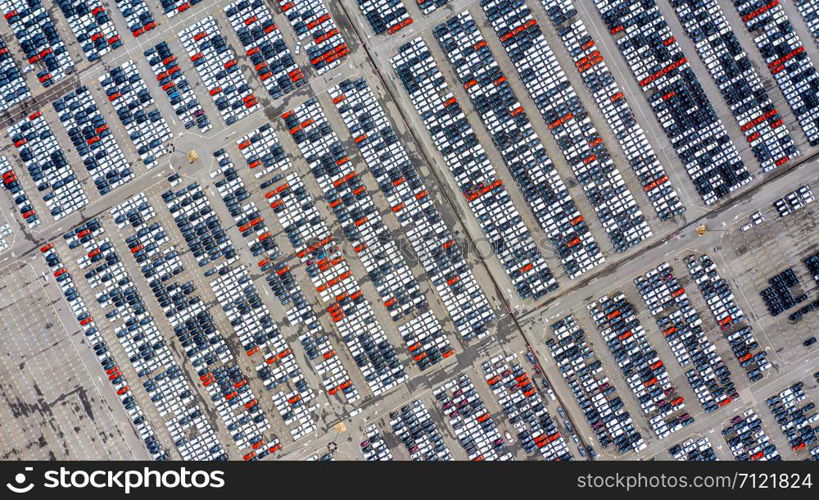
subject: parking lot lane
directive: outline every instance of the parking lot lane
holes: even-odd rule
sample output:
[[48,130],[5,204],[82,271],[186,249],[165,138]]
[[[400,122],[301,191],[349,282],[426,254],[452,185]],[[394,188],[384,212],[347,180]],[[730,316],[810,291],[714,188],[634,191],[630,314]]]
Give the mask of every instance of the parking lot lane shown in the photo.
[[[805,50],[805,40],[809,42],[810,38],[800,38],[791,23],[791,15],[798,19],[798,14],[792,11],[788,12],[779,3],[763,4],[759,2],[744,0],[735,2],[733,6],[738,15],[733,19],[741,20],[747,30],[747,35],[755,46],[755,52],[762,55],[761,60],[784,97],[797,121],[809,144],[813,147],[819,143],[819,112],[812,105],[804,105],[804,99],[810,99],[817,94],[813,86],[818,78],[815,67],[816,62]],[[742,26],[737,30],[742,32]]]

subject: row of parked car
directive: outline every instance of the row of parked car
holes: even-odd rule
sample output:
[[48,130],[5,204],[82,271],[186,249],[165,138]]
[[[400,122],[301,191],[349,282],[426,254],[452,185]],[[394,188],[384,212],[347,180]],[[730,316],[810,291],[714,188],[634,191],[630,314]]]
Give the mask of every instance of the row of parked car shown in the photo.
[[753,334],[752,328],[749,325],[740,330],[726,335],[733,352],[740,364],[746,371],[748,378],[753,382],[762,379],[765,371],[772,367],[765,350],[759,350],[760,346]]
[[261,107],[247,80],[243,74],[233,51],[222,34],[213,16],[208,16],[180,31],[178,35],[187,53],[226,124],[230,125],[256,111]]
[[804,259],[803,262],[810,274],[819,286],[819,252],[811,255]]
[[[52,216],[57,220],[88,205],[88,199],[78,178],[65,156],[56,138],[41,111],[36,111],[27,117],[13,124],[8,130],[8,134],[37,189],[41,194]],[[27,219],[32,209],[29,204],[22,218]]]
[[58,284],[87,339],[89,344],[94,347],[96,357],[105,372],[106,376],[117,392],[117,396],[125,409],[130,419],[153,459],[158,460],[163,460],[168,458],[167,454],[162,448],[151,425],[147,420],[112,354],[108,349],[93,319],[90,315],[83,299],[78,293],[70,273],[65,268],[52,244],[49,243],[39,248],[50,270],[54,274]]
[[219,365],[213,369],[202,369],[200,378],[226,427],[237,446],[243,452],[244,461],[256,461],[282,449],[282,444],[278,437],[270,433],[271,425],[240,368],[235,364]]
[[170,101],[175,113],[183,123],[185,129],[189,129],[196,125],[199,130],[204,133],[211,129],[212,125],[195,93],[191,85],[185,77],[180,67],[177,59],[166,42],[163,41],[153,47],[145,50],[144,54],[147,59],[158,82]]
[[35,210],[31,204],[23,186],[11,165],[5,156],[0,156],[0,176],[2,179],[4,188],[9,191],[16,206],[23,220],[30,230],[40,224],[40,219]]
[[762,423],[758,415],[750,408],[741,414],[734,416],[731,420],[729,425],[722,429],[722,434],[729,446],[733,455],[737,461],[781,461],[781,456],[773,443],[762,427]]
[[[809,273],[817,284],[819,284],[819,253],[815,253],[802,260]],[[806,314],[815,310],[819,310],[819,300],[814,300],[809,304],[792,313],[788,318],[792,321],[796,321],[802,318]],[[815,341],[815,337],[812,342],[810,338],[803,343],[807,347],[816,342]]]
[[8,223],[0,225],[0,253],[5,252],[10,246],[11,238],[14,234],[9,224]]
[[749,218],[751,222],[748,223],[740,227],[740,232],[745,232],[749,230],[758,225],[762,224],[765,220],[764,216],[760,210],[753,212]]
[[[119,229],[130,225],[136,228],[142,225],[149,219],[156,216],[156,212],[150,204],[144,192],[140,192],[111,208],[111,214],[114,218],[115,223]],[[166,237],[163,233],[162,238]]]
[[597,104],[615,135],[626,158],[658,216],[663,221],[684,213],[685,209],[664,168],[660,163],[653,148],[649,143],[641,126],[635,119],[633,111],[625,96],[621,87],[617,83],[582,20],[578,15],[573,0],[541,0],[550,19],[557,29],[561,40],[569,53],[584,83],[592,94]]
[[326,201],[339,222],[344,234],[377,290],[381,300],[394,322],[428,308],[427,300],[420,291],[419,285],[362,181],[345,148],[331,126],[317,99],[313,98],[284,114],[284,121],[324,195]]
[[477,391],[469,377],[465,374],[461,373],[432,392],[441,412],[447,416],[450,425],[453,429],[458,440],[471,461],[504,461],[512,459],[512,455],[499,431],[498,426]]
[[525,4],[515,4],[510,0],[482,5],[492,26],[520,75],[525,86],[598,217],[615,250],[621,253],[653,235],[644,216],[616,166],[602,138],[594,126],[586,109],[578,97],[536,21]]
[[[110,241],[106,238],[104,229],[96,220],[77,227],[66,235],[69,248],[82,246],[82,253],[77,260],[78,266],[86,271],[85,276],[91,291],[96,290],[96,302],[103,308],[114,307],[105,314],[111,329],[116,335],[160,417],[170,417],[174,420],[200,410],[193,397],[193,393],[141,296]],[[226,458],[213,428],[205,421],[200,426],[198,435],[193,433],[179,435],[174,442],[183,460],[209,460]]]
[[[295,440],[316,429],[315,421],[306,412],[306,406],[314,396],[295,360],[295,355],[277,327],[250,277],[246,267],[242,265],[221,276],[211,283],[214,293],[226,314],[247,355],[252,356],[261,350],[265,361],[257,366],[257,372],[268,390],[277,391],[273,396],[275,404],[287,424],[296,423],[290,430]],[[258,250],[265,250],[264,255],[258,263],[263,271],[272,272],[273,261],[280,254],[254,202],[250,201],[241,205],[249,196],[242,180],[236,171],[226,152],[222,148],[213,155],[218,162],[217,168],[210,176],[215,179],[217,188],[242,235],[258,259]],[[284,391],[289,391],[288,396],[283,396]]]
[[801,293],[795,297],[791,291],[795,289],[799,286],[799,280],[792,268],[788,268],[780,273],[770,278],[768,282],[770,286],[762,290],[760,293],[768,311],[772,316],[776,316],[789,309],[809,299],[806,293]]
[[488,47],[469,11],[465,12],[436,27],[433,31],[482,119],[541,227],[552,242],[570,278],[574,279],[602,263],[604,258],[600,248],[554,167],[513,90]]
[[[685,260],[690,274],[702,293],[715,319],[729,343],[736,358],[750,380],[755,382],[763,377],[763,373],[772,366],[765,350],[760,350],[759,344],[754,337],[751,326],[747,323],[744,313],[738,305],[728,283],[720,275],[713,260],[707,255],[696,257],[690,254]],[[734,326],[746,324],[739,330],[731,331]]]
[[[364,296],[329,228],[317,210],[314,199],[292,167],[289,160],[285,163],[288,171],[277,186],[266,193],[265,197],[270,204],[300,261],[306,266],[306,271],[321,301],[341,335],[374,394],[379,395],[406,379],[407,375],[376,317],[369,302]],[[341,385],[340,390],[347,391],[353,385],[349,380]]]
[[606,147],[590,120],[588,114],[575,93],[530,11],[524,4],[504,1],[484,4],[484,9],[490,22],[518,71],[523,76],[523,82],[557,142],[563,154],[596,211],[616,251],[623,251],[651,236],[651,230],[614,164]]
[[370,87],[363,78],[345,81],[330,89],[330,95],[348,131],[391,208],[426,273],[439,295],[454,324],[456,330],[464,339],[481,338],[489,334],[488,326],[494,319],[494,315],[450,229],[444,221],[427,188]]
[[556,364],[582,411],[586,420],[595,433],[601,445],[606,448],[613,444],[620,454],[644,449],[647,445],[641,434],[635,429],[633,420],[611,381],[603,372],[603,365],[586,339],[586,334],[579,326],[573,316],[569,315],[550,325],[554,335],[545,342]]
[[131,59],[97,78],[134,146],[141,160],[149,168],[153,168],[161,157],[171,152],[170,142],[172,134],[139,72],[136,65]]
[[7,46],[4,41],[0,40],[0,111],[4,111],[25,101],[32,95],[26,83],[23,74],[19,69]]
[[236,141],[236,145],[255,179],[261,179],[261,189],[267,189],[280,179],[279,176],[284,175],[284,171],[290,168],[290,162],[284,149],[277,139],[272,127],[267,123]]
[[124,18],[133,36],[138,37],[157,27],[152,11],[144,0],[114,0]]
[[[240,342],[243,352],[250,357],[261,350],[265,354],[273,352],[277,361],[282,361],[281,365],[289,370],[296,370],[297,366],[294,359],[290,358],[290,349],[282,337],[277,326],[270,316],[269,312],[259,296],[255,286],[250,280],[247,270],[244,266],[238,266],[214,279],[210,284],[219,304],[227,316],[233,330]],[[269,386],[274,387],[281,381],[277,378],[271,378]]]
[[385,33],[392,34],[411,24],[413,20],[410,16],[408,11],[401,0],[356,0],[363,15],[367,20],[374,32],[378,35]]
[[270,124],[265,125],[240,138],[236,144],[254,178],[262,180],[260,185],[261,189],[267,189],[280,179],[279,176],[283,176],[285,171],[291,166],[286,152],[279,142]]
[[109,15],[99,0],[55,0],[57,5],[65,17],[87,59],[91,62],[98,60],[105,54],[123,45],[119,35]]
[[397,410],[390,412],[389,417],[392,430],[404,445],[411,459],[417,461],[449,461],[453,460],[451,453],[444,442],[442,434],[432,419],[428,410],[420,400],[415,400]]
[[455,352],[439,322],[431,310],[429,310],[398,327],[398,332],[408,349],[411,357],[417,364],[422,371],[453,355]]
[[[272,398],[275,406],[283,420],[286,426],[290,429],[291,435],[294,440],[298,440],[307,435],[317,431],[316,417],[311,414],[312,409],[308,406],[314,395],[310,390],[308,395],[308,391],[296,388],[287,393],[283,391],[276,392]],[[302,384],[306,385],[306,381],[302,380]],[[310,395],[310,399],[305,398]]]
[[668,451],[676,461],[717,461],[717,457],[708,437],[702,437],[697,439],[689,439],[679,444],[672,446]]
[[[245,240],[260,269],[265,272],[269,271],[280,254],[279,248],[274,239],[254,201],[249,200],[250,194],[239,174],[226,151],[222,147],[213,154],[218,166],[210,174],[221,197],[234,221],[235,226]],[[255,346],[245,346],[245,350],[250,350]]]
[[[297,363],[295,354],[272,318],[267,307],[263,302],[245,266],[239,266],[211,282],[211,287],[218,302],[227,316],[234,334],[240,339],[247,355],[256,363],[256,370],[266,389],[273,392],[273,401],[295,440],[316,429],[315,421],[305,410],[315,396]],[[263,356],[254,356],[258,352]]]
[[162,8],[165,15],[169,18],[171,18],[178,14],[183,12],[200,3],[203,0],[160,0],[160,5]]
[[365,438],[360,444],[361,450],[366,461],[390,461],[394,460],[393,456],[382,435],[378,428],[375,424],[372,424],[364,430]]
[[422,13],[428,15],[430,14],[439,8],[447,4],[451,0],[417,0],[418,7],[421,9]]
[[273,99],[277,99],[304,85],[307,80],[296,62],[273,19],[272,13],[262,0],[240,0],[226,6],[224,10],[227,18],[237,35],[257,75]]
[[162,196],[199,267],[203,268],[212,262],[216,262],[224,259],[223,263],[234,261],[237,257],[237,253],[198,182],[194,182],[176,191],[172,190],[165,191]]
[[705,335],[699,313],[694,309],[686,292],[674,275],[673,270],[667,262],[664,262],[634,279],[635,284],[680,365],[685,368],[692,366],[684,371],[687,379],[704,410],[709,413],[729,404],[738,397],[738,391],[730,376],[730,372],[721,357],[716,351],[716,347]]
[[686,33],[693,41],[700,57],[714,80],[763,171],[768,172],[796,157],[799,153],[782,119],[766,91],[756,70],[734,34],[716,0],[675,0],[672,5]]
[[342,60],[350,51],[333,18],[323,0],[276,0],[290,23],[299,40],[310,39],[305,46],[305,50],[312,66],[320,75],[340,65]]
[[[227,429],[246,460],[257,460],[281,449],[281,443],[277,437],[268,433],[271,426],[249,384],[225,342],[225,337],[217,330],[210,312],[200,301],[193,306],[171,320],[175,333],[183,342],[190,341],[191,345],[187,353]],[[235,258],[235,252],[216,215],[198,183],[194,182],[175,190],[170,188],[161,195],[175,222],[185,238],[189,249],[198,259],[199,267],[211,266],[204,273],[206,277],[215,275],[224,276],[229,272],[228,266]],[[185,283],[180,287],[174,284],[166,285],[160,283],[158,289],[164,288],[167,293],[178,293],[176,288],[182,288],[184,293]],[[172,180],[172,184],[178,185],[178,181]]]
[[520,298],[539,298],[558,288],[555,277],[548,267],[533,238],[496,171],[462,109],[440,72],[425,41],[420,36],[400,47],[390,61],[428,131],[495,253],[499,259]]
[[722,330],[727,330],[737,324],[745,322],[746,318],[745,314],[736,302],[735,297],[727,281],[721,277],[713,260],[707,255],[696,256],[690,255],[684,259],[689,273],[694,280],[703,295],[714,318]]
[[39,67],[36,74],[39,82],[45,87],[49,87],[74,71],[74,64],[54,24],[41,1],[37,0],[0,0],[0,7],[26,58],[28,63]]
[[300,331],[298,339],[307,357],[314,369],[321,379],[324,390],[331,396],[337,394],[349,403],[357,401],[360,396],[345,367],[338,356],[330,338],[318,322],[317,317],[308,303],[303,291],[296,281],[289,267],[281,265],[275,271],[268,274],[268,283],[272,283],[270,277],[278,277],[281,283],[281,287],[287,289],[286,294],[279,294],[288,319],[294,325],[301,323],[305,325],[306,329]]
[[[268,189],[284,177],[283,171],[290,167],[289,160],[268,123],[258,129],[240,138],[236,144],[247,166],[253,172],[255,179],[262,179],[260,189]],[[267,241],[269,236],[262,218],[255,209],[255,203],[251,201],[246,205],[254,209],[236,222],[244,237],[251,237],[250,229],[254,227],[257,237],[250,247],[254,257],[264,253],[268,260],[261,260],[257,263],[264,272],[278,266],[272,259],[278,258],[278,249],[273,241]],[[220,168],[224,170],[225,179],[219,182],[219,188],[224,184],[233,184],[232,193],[228,201],[233,215],[237,215],[238,202],[247,199],[250,195],[241,176],[224,150],[218,150],[216,154]],[[286,294],[284,288],[273,288],[280,300],[286,300]],[[264,198],[270,200],[275,191]]]
[[661,439],[682,428],[684,422],[690,423],[693,419],[685,410],[685,402],[672,384],[666,366],[649,342],[632,305],[621,292],[611,296],[603,296],[587,305],[592,318],[611,352],[632,392],[637,399],[655,434]]
[[[196,454],[196,450],[205,450],[212,454],[216,453],[222,448],[216,435],[208,432],[211,426],[206,414],[198,407],[192,407],[179,412],[170,420],[166,424],[172,441],[180,448],[182,456],[192,456],[191,460],[206,460],[211,459],[205,454]],[[224,460],[225,454],[213,455],[212,460]]]
[[518,441],[526,452],[531,455],[539,454],[547,460],[572,460],[564,438],[558,430],[555,422],[549,415],[533,381],[513,355],[506,356],[495,356],[481,363],[484,378],[494,395],[506,418],[516,428]]
[[[95,293],[95,300],[104,311],[104,316],[108,321],[139,377],[143,377],[158,369],[165,370],[172,359],[151,315],[147,312],[147,308],[135,287],[113,246],[98,221],[91,221],[72,230],[64,235],[70,249],[79,249],[79,256],[76,261],[80,270],[85,271],[84,277],[91,291]],[[158,407],[167,402],[160,401],[162,395],[160,393],[154,401]]]
[[[819,310],[819,300],[814,300],[803,306],[789,315],[789,321],[796,322],[800,320],[807,314],[816,310]],[[815,343],[816,341],[815,337],[810,337],[803,342],[804,347],[809,347]]]
[[87,87],[82,86],[54,101],[53,106],[70,139],[100,194],[105,195],[132,179],[134,174],[120,147]]
[[596,5],[641,88],[647,96],[656,116],[704,202],[711,205],[751,181],[751,177],[727,133],[657,5],[636,0],[595,0]]
[[800,14],[811,33],[815,42],[819,43],[819,4],[812,0],[795,0],[794,3],[795,3]]
[[816,446],[819,432],[819,425],[814,425],[819,419],[815,403],[811,402],[802,405],[798,404],[807,399],[803,382],[798,382],[767,399],[766,402],[794,452],[798,452],[802,450],[808,451]]
[[185,270],[179,251],[172,245],[161,223],[155,220],[156,213],[145,195],[141,193],[114,207],[112,214],[120,229],[130,225],[136,231],[124,239],[137,263],[141,265],[141,271],[188,357],[196,368],[230,362],[233,356],[218,332],[214,322],[200,296],[195,293],[197,289],[193,281],[184,281],[181,275]]
[[[319,374],[325,391],[330,395],[337,394],[351,403],[358,400],[360,396],[341,361],[292,272],[283,262],[270,261],[266,274],[266,281],[284,309],[289,322],[293,325],[304,325],[299,330],[299,341],[315,371]],[[290,161],[268,123],[250,134],[240,138],[236,144],[249,168],[254,172],[254,177],[261,180],[260,187],[264,190],[283,178],[284,174],[291,166]],[[302,199],[294,202],[298,204],[310,201],[309,197],[304,190]]]
[[[136,233],[124,238],[129,250],[138,264],[165,316],[173,327],[183,321],[184,314],[191,314],[196,310],[202,310],[201,299],[193,294],[197,287],[191,282],[181,283],[169,280],[185,271],[177,248],[169,244],[169,238],[160,222],[147,223],[157,215],[143,193],[139,193],[111,209],[115,222],[121,229],[129,225],[136,229]],[[196,338],[187,337],[180,340],[189,357],[194,357],[198,351]],[[215,350],[220,347],[203,340],[198,344],[202,350]],[[217,355],[209,353],[198,357],[206,357],[210,354],[214,360]],[[197,359],[195,365],[204,362]],[[227,349],[221,349],[227,354]]]
[[[225,367],[233,368],[233,356],[220,333],[216,329],[213,319],[199,296],[195,295],[196,287],[192,281],[182,282],[170,279],[185,271],[176,248],[169,245],[160,222],[151,222],[157,216],[144,194],[139,194],[114,208],[112,213],[120,229],[130,224],[136,232],[125,239],[134,257],[140,262],[139,254],[144,252],[152,260],[141,267],[153,293],[163,310],[184,350],[186,356],[197,370],[201,381],[208,391],[217,408],[219,414],[235,441],[242,447],[248,447],[251,439],[260,442],[260,433],[266,430],[264,417],[245,415],[235,412],[239,389],[249,401],[255,399],[242,384],[235,388],[236,394],[227,388],[220,394],[213,382],[211,369]],[[189,421],[184,415],[179,421],[180,425],[194,426],[199,430],[208,423],[193,416]],[[234,401],[232,408],[222,401]],[[270,452],[267,447],[264,452]]]
[[796,211],[815,200],[815,198],[812,191],[808,185],[803,185],[795,190],[788,193],[781,198],[776,200],[773,204],[780,216],[780,217],[784,217]]
[[763,0],[734,0],[734,5],[766,63],[769,69],[811,145],[819,145],[819,77],[805,47],[792,26],[782,6],[777,2],[767,2]]

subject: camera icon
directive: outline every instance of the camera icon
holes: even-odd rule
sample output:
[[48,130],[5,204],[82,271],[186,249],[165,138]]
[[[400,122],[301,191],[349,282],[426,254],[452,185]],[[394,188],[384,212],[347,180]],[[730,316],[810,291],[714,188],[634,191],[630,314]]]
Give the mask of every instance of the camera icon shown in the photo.
[[[17,473],[14,477],[14,481],[16,484],[11,483],[7,483],[6,487],[11,491],[18,494],[27,493],[33,489],[35,485],[29,482],[27,484],[27,479],[26,474],[21,472],[22,473]],[[25,467],[25,472],[29,472],[33,471],[33,467]]]

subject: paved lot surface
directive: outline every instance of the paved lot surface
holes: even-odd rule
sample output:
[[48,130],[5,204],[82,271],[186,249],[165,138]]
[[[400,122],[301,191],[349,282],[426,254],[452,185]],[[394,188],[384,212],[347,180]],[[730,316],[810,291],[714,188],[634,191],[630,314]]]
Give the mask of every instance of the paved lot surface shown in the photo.
[[[151,314],[229,459],[240,460],[249,451],[236,445],[150,288],[124,239],[135,231],[118,228],[109,209],[143,192],[185,266],[178,280],[191,281],[228,345],[283,448],[266,459],[296,460],[332,457],[337,460],[360,460],[365,428],[376,425],[397,460],[409,459],[408,451],[391,430],[389,413],[417,399],[424,403],[455,460],[469,459],[432,392],[459,374],[468,375],[516,459],[538,459],[519,444],[516,431],[485,381],[481,363],[497,355],[514,356],[530,376],[574,459],[587,459],[590,445],[601,459],[671,459],[667,448],[691,438],[708,437],[721,461],[734,458],[719,430],[735,415],[752,408],[761,416],[765,430],[786,460],[807,459],[808,451],[793,452],[764,400],[798,381],[804,382],[809,401],[819,399],[814,373],[819,369],[819,347],[805,348],[801,342],[816,333],[817,311],[795,322],[768,314],[759,293],[772,276],[792,266],[811,301],[819,298],[819,288],[801,261],[819,250],[819,205],[813,203],[782,219],[772,207],[774,201],[803,184],[819,192],[819,148],[810,146],[729,0],[719,1],[802,154],[788,166],[763,175],[742,133],[667,1],[658,3],[754,180],[716,206],[705,207],[592,2],[574,0],[580,14],[688,211],[671,221],[659,221],[613,132],[575,68],[539,0],[527,1],[653,231],[652,237],[625,252],[615,253],[592,207],[476,0],[455,0],[425,16],[413,1],[404,2],[414,22],[393,35],[374,35],[354,0],[326,1],[351,51],[338,66],[321,75],[311,68],[305,49],[278,6],[266,1],[289,49],[306,76],[307,84],[279,99],[270,99],[223,12],[228,0],[207,1],[171,18],[164,17],[157,1],[148,1],[158,27],[134,39],[115,5],[106,6],[125,45],[89,64],[59,9],[48,9],[76,65],[74,73],[45,89],[31,71],[24,75],[34,97],[0,114],[0,154],[10,160],[42,221],[33,231],[26,228],[7,193],[0,195],[0,207],[12,230],[0,259],[0,456],[6,459],[144,459],[150,457],[37,249],[48,241],[54,245],[164,450],[173,458],[180,457],[170,433],[119,342],[81,269],[82,247],[70,249],[61,235],[87,220],[97,218]],[[494,55],[605,256],[605,264],[571,281],[431,31],[435,26],[466,9],[472,14]],[[498,319],[489,337],[466,342],[458,335],[441,300],[326,91],[346,78],[366,79],[428,187],[432,199],[466,253],[466,259]],[[499,260],[489,252],[482,231],[389,62],[400,45],[422,36],[555,276],[560,288],[538,300],[518,298]],[[405,382],[377,397],[370,390],[265,196],[261,183],[246,166],[235,141],[269,123],[343,252],[408,376]],[[411,318],[392,321],[364,267],[351,247],[280,115],[315,96],[354,165],[456,354],[423,371],[418,368],[397,330]],[[317,395],[308,405],[317,430],[295,440],[256,371],[259,358],[246,355],[211,287],[186,244],[160,194],[173,187],[167,176],[180,173],[183,185],[198,181],[239,256],[234,266],[246,265],[261,299],[294,352],[297,365]],[[362,398],[352,404],[321,389],[321,380],[299,342],[302,327],[290,323],[213,183],[214,151],[225,148],[253,201],[282,253],[278,260],[289,266]],[[695,421],[662,441],[654,435],[586,308],[591,301],[616,291],[625,293]],[[704,332],[730,370],[740,396],[727,407],[705,414],[667,343],[631,280],[662,262],[669,262],[703,321]],[[571,313],[576,318],[648,447],[622,456],[601,447],[544,343],[551,324]],[[7,126],[41,109],[90,200],[86,208],[54,221],[6,133]],[[80,84],[87,85],[136,175],[132,180],[101,198],[51,103]],[[176,33],[207,16],[215,17],[262,109],[227,127]],[[173,152],[146,169],[96,78],[128,60],[133,60],[173,134]],[[686,267],[683,258],[708,254],[730,286],[773,365],[762,380],[750,384]],[[166,40],[214,127],[204,134],[183,128],[142,51]],[[785,9],[815,64],[819,56],[795,7]],[[24,58],[6,22],[0,22],[0,31],[18,65]],[[758,209],[766,222],[742,231]]]
[[87,351],[77,327],[69,323],[66,327],[62,319],[71,319],[57,309],[64,307],[52,284],[48,284],[32,265],[28,264],[6,270],[0,283],[0,306],[3,320],[2,337],[3,352],[0,358],[0,390],[4,404],[0,408],[2,419],[2,447],[4,460],[32,459],[41,460],[88,460],[95,459],[122,460],[145,459],[146,455],[127,421],[123,424],[124,412],[101,379],[102,373],[92,356],[82,356],[80,352]]

